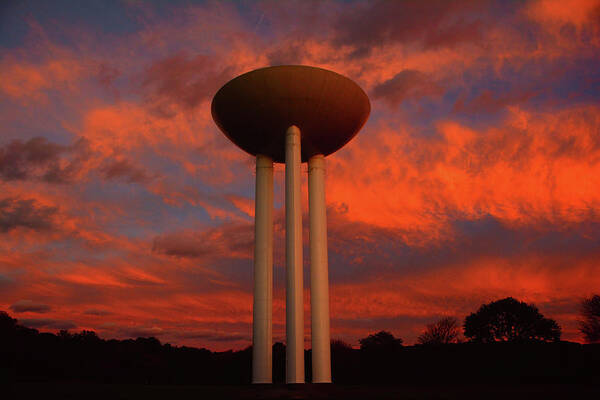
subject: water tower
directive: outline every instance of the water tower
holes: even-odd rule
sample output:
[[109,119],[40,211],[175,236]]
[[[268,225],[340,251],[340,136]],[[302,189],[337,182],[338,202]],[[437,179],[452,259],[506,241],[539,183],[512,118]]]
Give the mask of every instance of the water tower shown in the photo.
[[350,79],[334,72],[319,68],[296,65],[260,68],[239,76],[225,84],[215,95],[212,102],[212,116],[219,128],[232,142],[256,158],[255,230],[252,383],[272,383],[272,308],[273,236],[273,162],[285,163],[286,272],[286,383],[304,383],[304,336],[301,183],[301,162],[308,162],[309,221],[312,354],[313,383],[331,383],[329,300],[324,157],[338,150],[356,135],[369,117],[370,103],[364,91]]

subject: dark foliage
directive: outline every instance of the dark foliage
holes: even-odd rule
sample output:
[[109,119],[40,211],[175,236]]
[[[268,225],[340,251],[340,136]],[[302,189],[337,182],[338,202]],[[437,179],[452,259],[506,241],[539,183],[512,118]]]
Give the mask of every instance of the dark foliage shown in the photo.
[[588,343],[600,343],[600,295],[594,295],[590,297],[583,299],[581,303],[581,313],[582,319],[580,322],[580,330],[585,339]]
[[209,383],[213,384],[237,382],[241,383],[250,381],[251,362],[251,348],[239,351],[214,352],[204,349],[172,346],[168,344],[161,344],[159,340],[153,337],[122,340],[105,340],[98,337],[95,332],[87,331],[76,333],[60,331],[58,335],[44,333],[18,325],[15,319],[0,311],[0,376],[22,380],[51,380],[91,381],[109,383],[159,383],[164,384]]
[[436,322],[427,325],[425,330],[417,339],[418,343],[422,345],[436,345],[452,343],[458,343],[459,329],[458,320],[453,317],[446,317]]
[[[208,350],[162,344],[156,338],[142,338],[123,340],[103,340],[90,330],[77,333],[61,331],[56,335],[21,326],[6,313],[0,311],[0,383],[13,381],[28,382],[32,381],[98,383],[213,385],[249,383],[251,378],[251,348],[239,351],[213,352]],[[567,382],[592,382],[600,379],[600,345],[562,342],[508,342],[445,344],[434,346],[401,346],[401,341],[388,333],[379,333],[361,340],[362,349],[355,349],[341,341],[332,341],[332,373],[334,382],[350,384],[372,383],[459,382]],[[273,382],[285,382],[285,345],[276,342],[273,346]],[[307,381],[310,381],[311,355],[310,349],[305,353]]]
[[357,350],[353,349],[349,344],[341,340],[333,339],[331,343],[332,371],[332,375],[334,382],[336,382],[341,379],[348,379],[353,376],[353,372],[359,370],[360,366],[360,361],[357,355]]
[[390,333],[386,331],[381,331],[359,340],[360,346],[360,366],[369,366],[368,370],[365,368],[363,380],[383,382],[393,381],[395,376],[397,376],[397,366],[394,361],[402,358],[402,339],[396,338]]
[[364,354],[363,350],[352,349],[350,354],[332,352],[332,377],[334,382],[350,384],[371,383],[385,384],[406,383],[410,384],[469,383],[522,383],[595,382],[600,380],[600,345],[584,345],[568,342],[503,342],[481,343],[467,342],[446,344],[434,346],[404,346],[399,353]]
[[359,340],[360,345],[360,349],[369,352],[380,352],[395,351],[399,350],[402,346],[402,342],[403,342],[401,338],[396,338],[390,333],[386,331],[381,331]]
[[527,341],[560,341],[561,329],[555,321],[544,317],[535,306],[517,300],[511,297],[495,301],[481,306],[478,311],[467,316],[464,323],[464,335],[475,342],[488,343],[498,341],[518,342]]

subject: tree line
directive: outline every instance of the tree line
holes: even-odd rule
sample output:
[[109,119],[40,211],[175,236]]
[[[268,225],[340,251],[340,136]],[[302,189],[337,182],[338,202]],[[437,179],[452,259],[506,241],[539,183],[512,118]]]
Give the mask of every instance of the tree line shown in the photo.
[[[378,382],[391,383],[419,381],[438,382],[463,380],[482,381],[490,380],[565,381],[597,380],[600,376],[600,296],[596,295],[582,300],[580,329],[588,343],[584,345],[560,341],[561,329],[555,321],[544,317],[535,306],[509,297],[486,304],[465,318],[461,333],[458,319],[447,317],[426,326],[416,345],[406,346],[390,332],[383,330],[360,339],[360,348],[356,349],[341,340],[331,341],[333,382],[344,383]],[[99,338],[94,331],[46,333],[22,326],[5,312],[0,312],[0,380],[84,381],[110,383],[179,384],[218,384],[249,383],[251,378],[251,347],[238,351],[214,352],[204,349],[164,344],[154,337],[120,340]],[[273,377],[275,382],[285,382],[285,344],[276,342],[273,346]],[[311,380],[311,350],[305,352],[306,379]]]
[[[519,301],[511,297],[502,299],[481,305],[479,309],[465,318],[463,326],[464,341],[460,335],[460,328],[458,320],[454,317],[445,317],[434,323],[428,324],[417,340],[417,345],[437,345],[455,343],[466,341],[477,343],[508,342],[555,342],[560,341],[562,330],[555,320],[543,316],[535,305]],[[587,343],[600,343],[600,295],[593,295],[588,298],[581,299],[579,329]],[[360,340],[361,348],[386,340],[401,345],[403,340],[394,338],[389,332],[383,331]]]

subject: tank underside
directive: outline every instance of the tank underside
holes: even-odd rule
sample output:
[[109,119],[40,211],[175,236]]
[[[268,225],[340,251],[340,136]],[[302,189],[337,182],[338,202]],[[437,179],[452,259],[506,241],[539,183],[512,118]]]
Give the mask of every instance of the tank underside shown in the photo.
[[302,163],[317,154],[329,155],[339,149],[355,136],[365,123],[370,113],[370,104],[367,96],[361,88],[351,80],[339,74],[319,68],[304,66],[274,66],[255,70],[241,75],[225,84],[212,99],[212,116],[218,126],[228,138],[245,151],[253,155],[265,155],[280,163],[285,162],[285,136],[287,128],[294,124],[301,130],[301,153]]

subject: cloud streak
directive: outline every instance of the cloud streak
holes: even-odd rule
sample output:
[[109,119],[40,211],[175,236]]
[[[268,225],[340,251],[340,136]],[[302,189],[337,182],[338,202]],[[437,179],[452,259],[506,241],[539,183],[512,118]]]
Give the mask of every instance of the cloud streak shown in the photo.
[[54,229],[55,225],[55,218],[59,208],[39,204],[35,199],[28,199],[4,198],[0,200],[0,231],[5,233],[18,228],[27,228],[36,231],[48,231]]
[[9,307],[10,310],[17,313],[29,312],[38,313],[46,313],[50,311],[51,307],[47,305],[42,303],[38,303],[30,300],[20,300]]

